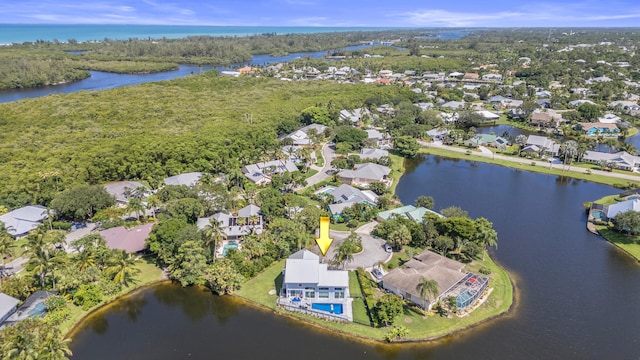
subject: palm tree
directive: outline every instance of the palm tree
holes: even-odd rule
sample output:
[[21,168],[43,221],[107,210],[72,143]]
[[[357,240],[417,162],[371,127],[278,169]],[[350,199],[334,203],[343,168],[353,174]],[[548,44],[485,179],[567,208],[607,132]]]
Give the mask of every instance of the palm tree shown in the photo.
[[54,327],[47,327],[46,332],[41,344],[40,356],[38,358],[55,360],[56,359],[67,359],[67,356],[72,355],[72,353],[68,345],[71,340],[70,338],[64,339],[61,335],[59,329]]
[[105,273],[112,278],[113,281],[126,287],[128,285],[128,281],[131,280],[132,276],[140,272],[140,270],[134,266],[136,259],[131,254],[127,254],[124,250],[116,250],[114,256],[111,258],[109,266],[105,269]]
[[204,237],[204,245],[210,248],[211,255],[212,257],[212,261],[215,262],[215,250],[217,246],[222,240],[226,239],[226,234],[223,232],[221,224],[217,219],[212,218],[209,222],[202,230]]
[[563,143],[560,148],[560,152],[563,154],[563,158],[564,164],[570,163],[568,164],[570,164],[574,157],[576,157],[578,153],[578,146],[577,142],[573,140],[570,140]]
[[135,197],[131,199],[130,199],[127,205],[127,210],[136,214],[137,219],[139,220],[141,216],[140,214],[144,212],[145,208],[144,204],[140,198]]
[[439,295],[438,285],[437,281],[433,280],[426,279],[425,277],[421,277],[415,289],[419,292],[420,296],[424,302],[424,311],[425,319],[427,312],[428,307],[427,304],[427,299],[434,300]]
[[409,243],[412,239],[411,234],[409,230],[405,225],[402,225],[390,233],[389,240],[395,245],[396,249],[401,250],[403,246]]
[[158,207],[161,203],[160,199],[155,195],[151,195],[146,199],[147,203],[147,207],[152,213],[153,218],[156,219],[156,212]]
[[30,248],[28,252],[29,259],[28,266],[32,268],[32,273],[34,276],[38,276],[41,288],[45,288],[45,279],[51,274],[53,278],[53,287],[55,290],[55,270],[66,263],[66,253],[63,251],[55,249],[50,244],[46,244],[39,247]]

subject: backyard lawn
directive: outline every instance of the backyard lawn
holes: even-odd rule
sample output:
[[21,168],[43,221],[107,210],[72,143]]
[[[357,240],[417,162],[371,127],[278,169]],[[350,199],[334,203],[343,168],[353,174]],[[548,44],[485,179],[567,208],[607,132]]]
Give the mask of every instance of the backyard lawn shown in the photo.
[[625,251],[632,256],[637,260],[640,261],[640,236],[629,236],[610,229],[605,225],[599,225],[595,227],[599,233],[607,240]]
[[[455,316],[451,318],[436,316],[430,316],[425,319],[421,311],[417,311],[412,307],[405,307],[404,312],[395,319],[395,324],[404,326],[410,331],[407,340],[426,340],[443,336],[493,317],[509,310],[513,301],[513,289],[510,281],[507,272],[496,264],[487,256],[484,262],[479,261],[468,266],[470,270],[477,272],[480,267],[485,267],[491,270],[489,287],[493,290],[486,302],[468,316],[462,317]],[[327,322],[311,316],[292,312],[286,312],[287,315],[300,319],[331,330],[356,337],[381,341],[390,328],[374,328],[365,324],[369,322],[359,288],[353,281],[357,282],[354,274],[350,273],[350,290],[355,298],[354,303],[354,317],[357,321],[353,323],[343,323]],[[278,291],[282,281],[282,270],[286,261],[282,260],[275,263],[261,274],[245,283],[236,295],[250,301],[280,312],[284,310],[276,310],[276,294],[269,294],[270,290]]]

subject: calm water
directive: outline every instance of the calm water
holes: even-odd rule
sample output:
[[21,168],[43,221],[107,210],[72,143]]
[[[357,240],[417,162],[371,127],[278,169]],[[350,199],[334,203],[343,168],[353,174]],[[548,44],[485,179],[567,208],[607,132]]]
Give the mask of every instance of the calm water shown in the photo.
[[581,203],[617,191],[608,186],[519,171],[500,167],[428,156],[422,161],[412,161],[398,187],[398,194],[403,203],[410,204],[421,194],[435,197],[436,209],[456,205],[468,210],[472,217],[484,216],[493,222],[500,238],[500,245],[492,255],[514,274],[518,285],[519,301],[514,313],[473,330],[467,331],[439,342],[420,345],[389,346],[360,344],[314,330],[300,324],[238,304],[234,299],[216,297],[203,290],[164,285],[149,289],[104,311],[86,322],[73,340],[71,347],[77,359],[171,359],[184,358],[205,359],[232,355],[242,359],[274,359],[303,354],[307,359],[468,359],[639,359],[640,349],[640,265],[604,241],[586,231]]
[[[28,98],[35,98],[55,94],[112,89],[117,87],[133,85],[149,82],[168,80],[184,77],[191,74],[196,74],[214,68],[213,66],[202,66],[181,64],[178,70],[149,74],[120,74],[96,71],[90,71],[91,77],[77,82],[61,85],[35,88],[31,88],[8,90],[0,90],[0,103],[15,101]],[[300,52],[281,56],[259,55],[254,55],[251,61],[244,63],[232,64],[228,66],[216,66],[216,70],[223,70],[231,68],[236,68],[247,65],[263,65],[290,61],[301,58],[320,58],[326,55],[328,51],[319,51],[317,52]],[[343,48],[346,50],[358,50],[373,46],[371,45],[357,45]]]
[[[63,25],[55,24],[0,24],[0,44],[31,42],[40,40],[47,41],[65,41],[72,39],[82,42],[89,41],[101,41],[105,39],[118,40],[125,40],[133,38],[143,39],[180,38],[197,35],[224,36],[244,36],[268,33],[285,34],[297,34],[331,32],[391,30],[395,28],[387,27],[305,27],[251,26],[185,26],[163,25]],[[468,32],[443,31],[447,39],[453,39],[465,36]]]

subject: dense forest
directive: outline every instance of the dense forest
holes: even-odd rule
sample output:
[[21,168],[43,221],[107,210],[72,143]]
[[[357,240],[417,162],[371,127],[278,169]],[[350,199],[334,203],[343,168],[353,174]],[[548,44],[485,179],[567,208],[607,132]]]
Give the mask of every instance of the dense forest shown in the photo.
[[400,30],[396,31],[363,31],[308,34],[289,34],[283,35],[265,34],[242,37],[193,36],[182,39],[141,39],[115,40],[105,39],[101,42],[79,43],[73,39],[66,43],[54,42],[44,42],[17,44],[0,48],[0,62],[4,65],[0,71],[0,89],[6,89],[43,86],[83,79],[90,75],[84,70],[93,70],[122,73],[142,73],[164,71],[175,69],[178,63],[218,65],[248,62],[254,54],[269,54],[273,55],[307,51],[319,51],[343,48],[350,45],[357,45],[364,41],[392,39],[400,39],[421,34],[420,30]]
[[112,180],[139,179],[155,185],[165,177],[188,171],[221,172],[258,160],[269,150],[278,146],[277,135],[298,128],[301,110],[313,105],[325,106],[335,117],[341,109],[362,106],[369,97],[376,97],[384,100],[400,95],[410,99],[416,94],[407,89],[358,85],[346,87],[330,82],[287,82],[263,78],[229,78],[210,73],[166,82],[152,83],[97,92],[50,96],[0,105],[0,126],[3,130],[0,135],[0,204],[12,208],[29,203],[47,204],[58,191],[80,183],[97,184]]

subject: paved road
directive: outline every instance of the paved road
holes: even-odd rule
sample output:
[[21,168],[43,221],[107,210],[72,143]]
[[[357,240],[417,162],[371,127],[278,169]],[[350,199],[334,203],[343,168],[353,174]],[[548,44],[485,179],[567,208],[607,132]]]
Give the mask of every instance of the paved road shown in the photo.
[[23,270],[25,266],[29,259],[25,257],[19,257],[7,263],[6,262],[4,270],[2,273],[2,277],[6,276],[10,276],[15,274]]
[[[553,168],[562,170],[579,172],[587,174],[589,171],[593,174],[634,181],[640,181],[640,176],[631,174],[626,174],[576,167],[569,166],[558,163],[551,163],[548,161],[537,161],[529,159],[499,155],[497,155],[489,151],[489,153],[481,152],[474,152],[473,155],[502,160],[516,163],[529,164],[535,163],[536,166]],[[422,146],[442,149],[462,153],[466,153],[467,149],[444,145],[440,143],[430,143],[421,141],[418,143]]]
[[86,223],[86,227],[77,230],[69,233],[65,237],[65,250],[68,254],[74,252],[74,249],[71,248],[71,244],[72,242],[92,233],[96,229],[97,225],[94,223]]
[[[369,234],[377,223],[375,221],[362,226],[355,231],[361,238],[363,247],[363,251],[353,255],[354,260],[350,263],[346,265],[346,269],[352,270],[361,267],[369,269],[380,262],[386,262],[390,260],[392,254],[385,251],[383,246],[385,241]],[[332,259],[337,248],[350,234],[350,232],[344,231],[339,231],[331,230],[330,235],[334,240],[334,242],[328,252],[327,251],[326,259]]]
[[333,169],[333,168],[330,162],[336,158],[335,153],[335,145],[331,142],[326,142],[322,148],[321,154],[324,159],[324,167],[320,168],[316,166],[312,166],[312,168],[318,170],[318,173],[312,176],[307,179],[307,184],[304,188],[309,187],[327,179],[331,175],[327,174],[327,171]]

